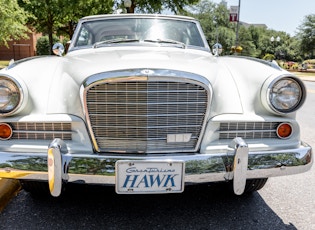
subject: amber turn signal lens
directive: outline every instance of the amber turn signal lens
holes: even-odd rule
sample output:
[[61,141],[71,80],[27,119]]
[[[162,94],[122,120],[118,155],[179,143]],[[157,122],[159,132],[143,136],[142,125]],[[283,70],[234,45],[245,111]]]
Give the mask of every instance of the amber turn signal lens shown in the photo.
[[284,139],[290,137],[292,133],[292,126],[290,124],[286,123],[281,123],[277,128],[277,133],[278,137]]
[[0,123],[0,139],[3,140],[7,140],[11,138],[13,132],[11,126],[8,124],[4,123]]

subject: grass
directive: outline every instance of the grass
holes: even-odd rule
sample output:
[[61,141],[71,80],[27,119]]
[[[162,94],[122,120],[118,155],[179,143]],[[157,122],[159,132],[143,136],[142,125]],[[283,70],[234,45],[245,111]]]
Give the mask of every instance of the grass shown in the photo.
[[0,69],[5,68],[7,65],[8,67],[9,62],[10,61],[0,61]]

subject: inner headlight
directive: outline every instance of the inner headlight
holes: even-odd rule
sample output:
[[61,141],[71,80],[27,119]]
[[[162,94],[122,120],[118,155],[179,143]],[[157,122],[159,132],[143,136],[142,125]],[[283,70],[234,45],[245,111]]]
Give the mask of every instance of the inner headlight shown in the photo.
[[303,103],[305,99],[305,88],[303,83],[299,80],[292,77],[285,77],[277,80],[273,82],[269,85],[268,92],[268,103],[272,110],[276,112],[285,113],[289,113],[295,111],[300,108]]
[[19,106],[22,98],[21,92],[20,90],[21,88],[19,84],[13,80],[9,78],[4,76],[0,76],[0,115],[5,115],[13,113]]

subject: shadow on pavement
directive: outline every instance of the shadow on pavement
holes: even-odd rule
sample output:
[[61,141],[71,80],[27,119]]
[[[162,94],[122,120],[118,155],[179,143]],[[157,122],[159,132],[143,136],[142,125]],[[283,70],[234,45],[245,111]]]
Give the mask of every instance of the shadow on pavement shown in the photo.
[[186,187],[185,192],[181,194],[155,195],[116,195],[113,187],[87,186],[70,186],[62,197],[58,198],[47,197],[35,198],[28,193],[23,191],[8,205],[0,217],[0,222],[3,229],[101,229],[223,229],[297,229],[292,225],[286,225],[268,206],[257,191],[248,196],[235,196],[222,189],[226,189],[226,185],[202,185]]

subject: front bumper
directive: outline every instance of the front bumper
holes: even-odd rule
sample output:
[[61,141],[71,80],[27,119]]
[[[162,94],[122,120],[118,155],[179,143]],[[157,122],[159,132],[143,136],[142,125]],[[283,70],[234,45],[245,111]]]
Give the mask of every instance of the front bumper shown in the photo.
[[185,184],[193,183],[216,182],[234,179],[234,190],[236,194],[241,194],[244,188],[246,179],[263,178],[301,173],[309,170],[313,162],[312,157],[312,148],[305,143],[301,143],[299,147],[294,149],[262,151],[251,152],[246,143],[240,138],[235,138],[228,147],[225,152],[206,154],[195,153],[193,154],[166,154],[129,156],[131,155],[86,154],[72,153],[67,152],[67,147],[63,141],[59,139],[54,140],[50,145],[47,153],[29,153],[7,152],[0,152],[0,178],[9,178],[25,180],[40,180],[49,181],[52,190],[57,189],[57,196],[63,181],[78,183],[113,185],[115,184],[115,163],[120,160],[142,160],[149,161],[153,160],[166,161],[181,161],[185,162]]

